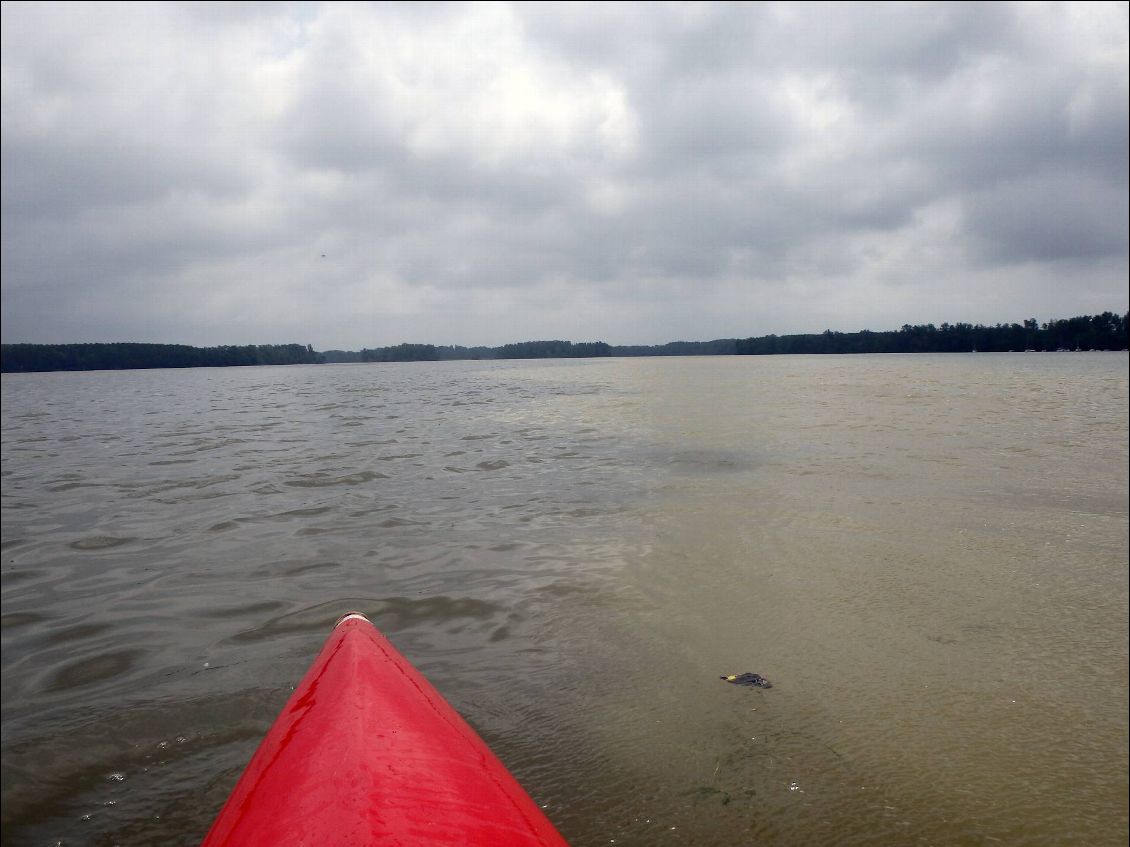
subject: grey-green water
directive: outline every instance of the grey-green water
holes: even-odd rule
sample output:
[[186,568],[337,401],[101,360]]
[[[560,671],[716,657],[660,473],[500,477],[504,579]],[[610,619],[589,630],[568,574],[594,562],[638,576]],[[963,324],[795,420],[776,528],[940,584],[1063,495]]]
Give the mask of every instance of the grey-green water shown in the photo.
[[[471,721],[575,845],[1124,844],[1127,838],[1127,358],[1126,353],[668,359],[378,365],[3,376],[3,844],[192,844],[199,841],[249,756],[342,610],[364,610]],[[749,670],[774,681],[770,691],[727,686],[718,675]]]

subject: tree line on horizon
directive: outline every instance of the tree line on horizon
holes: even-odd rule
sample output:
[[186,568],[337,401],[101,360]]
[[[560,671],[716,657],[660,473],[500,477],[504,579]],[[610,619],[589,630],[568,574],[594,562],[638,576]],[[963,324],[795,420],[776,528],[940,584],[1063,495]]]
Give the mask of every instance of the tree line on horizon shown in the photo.
[[320,364],[324,361],[311,345],[292,344],[197,347],[188,345],[122,342],[116,343],[43,344],[0,344],[0,369],[4,372],[28,372],[174,368],[307,364]]
[[677,341],[659,345],[610,345],[603,342],[531,341],[494,347],[441,346],[426,344],[403,344],[354,352],[335,350],[323,352],[326,362],[373,362],[487,359],[725,355],[826,354],[1046,351],[1069,350],[1126,350],[1130,316],[1106,312],[1098,315],[1048,321],[1040,325],[1034,317],[1020,323],[988,325],[964,323],[905,325],[896,331],[863,331],[848,333],[829,330],[814,334],[769,335],[742,339],[717,339],[709,341]]
[[1098,315],[1048,321],[1042,324],[1033,318],[1017,323],[988,326],[977,324],[905,325],[897,331],[844,333],[827,330],[819,334],[787,335],[782,336],[770,335],[738,341],[736,352],[742,355],[867,353],[984,352],[1125,350],[1128,346],[1128,328],[1130,313],[1120,316],[1110,311]]
[[708,341],[676,341],[658,345],[610,345],[605,342],[531,341],[507,344],[499,347],[450,345],[406,344],[357,351],[327,350],[321,354],[327,363],[515,359],[662,356],[712,355],[732,355],[736,353],[738,339],[719,339]]
[[326,363],[365,362],[445,361],[454,360],[504,359],[560,358],[584,358],[619,355],[611,351],[616,349],[604,342],[573,342],[560,340],[511,343],[497,347],[423,344],[405,343],[392,346],[352,351],[330,350],[323,353]]
[[1038,323],[1034,318],[1017,323],[988,326],[969,323],[906,325],[895,331],[825,332],[816,334],[769,335],[742,339],[717,339],[709,341],[675,341],[660,345],[610,345],[602,341],[576,343],[562,340],[528,341],[493,347],[407,343],[352,351],[332,350],[317,352],[308,344],[223,346],[206,348],[181,345],[135,343],[39,344],[0,344],[0,371],[12,372],[242,366],[358,362],[391,362],[459,360],[719,355],[830,354],[1043,351],[1078,350],[1126,350],[1130,344],[1130,314],[1104,313]]

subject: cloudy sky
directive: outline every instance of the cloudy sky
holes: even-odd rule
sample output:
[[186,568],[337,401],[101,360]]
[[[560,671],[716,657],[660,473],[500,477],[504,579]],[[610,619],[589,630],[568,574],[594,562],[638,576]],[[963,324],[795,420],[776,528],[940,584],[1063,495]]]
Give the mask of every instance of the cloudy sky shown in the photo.
[[538,338],[644,343],[795,332],[894,328],[908,322],[1039,320],[1128,308],[1128,4],[528,4],[4,4],[2,15],[2,331],[4,342],[155,341],[197,344],[303,342],[324,350],[412,342],[491,344]]

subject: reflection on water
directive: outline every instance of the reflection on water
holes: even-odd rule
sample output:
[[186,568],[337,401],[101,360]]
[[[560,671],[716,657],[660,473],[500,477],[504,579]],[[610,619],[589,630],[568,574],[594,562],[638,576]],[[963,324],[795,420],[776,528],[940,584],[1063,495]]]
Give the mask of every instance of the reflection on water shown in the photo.
[[[351,607],[369,614],[484,735],[574,844],[803,844],[1126,843],[1127,832],[1127,361],[1125,354],[727,358],[375,365],[3,376],[3,843],[196,844],[336,617]],[[774,681],[771,690],[726,685],[720,674],[757,672]]]

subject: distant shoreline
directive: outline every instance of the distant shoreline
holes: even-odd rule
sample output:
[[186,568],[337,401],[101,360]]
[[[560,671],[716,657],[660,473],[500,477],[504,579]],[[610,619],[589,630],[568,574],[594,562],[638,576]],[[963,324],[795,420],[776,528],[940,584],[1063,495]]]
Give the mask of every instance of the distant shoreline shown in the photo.
[[831,332],[693,341],[675,341],[660,345],[611,345],[604,342],[530,341],[491,347],[465,347],[456,345],[404,344],[351,351],[337,350],[315,351],[312,345],[293,344],[196,347],[186,345],[138,343],[26,344],[0,344],[0,369],[3,373],[375,362],[721,355],[997,352],[1118,351],[1130,348],[1130,314],[1105,313],[1037,323],[1036,319],[992,326],[967,324],[907,325],[896,331]]

